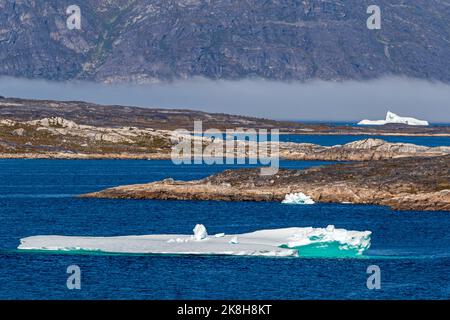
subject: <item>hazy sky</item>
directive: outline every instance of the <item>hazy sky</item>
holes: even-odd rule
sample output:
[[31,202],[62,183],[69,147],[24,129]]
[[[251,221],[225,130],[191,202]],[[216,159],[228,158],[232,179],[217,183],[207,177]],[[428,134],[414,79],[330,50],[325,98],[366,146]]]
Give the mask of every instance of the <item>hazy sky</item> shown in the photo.
[[145,85],[111,85],[88,83],[64,83],[6,78],[0,78],[0,95],[11,97],[64,100],[80,100],[104,104],[115,104],[148,107],[180,108],[263,117],[275,119],[302,120],[351,121],[365,119],[384,119],[386,112],[390,110],[404,116],[410,116],[433,122],[450,122],[450,85],[446,84],[399,78],[389,78],[363,82],[349,81],[340,83],[319,81],[304,83],[292,82],[292,83],[257,80],[229,81],[214,81],[203,79],[194,79],[167,84]]

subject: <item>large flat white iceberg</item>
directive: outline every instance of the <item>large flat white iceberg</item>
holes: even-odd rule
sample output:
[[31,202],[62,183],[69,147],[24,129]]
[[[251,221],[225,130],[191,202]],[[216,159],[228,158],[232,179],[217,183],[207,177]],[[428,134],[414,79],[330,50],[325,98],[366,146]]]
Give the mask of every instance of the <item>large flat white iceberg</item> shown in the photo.
[[[350,231],[343,229],[336,229],[333,225],[326,228],[291,228],[267,230],[263,230],[250,233],[230,235],[221,234],[220,237],[210,236],[198,240],[197,233],[193,235],[152,235],[108,237],[81,237],[59,236],[34,236],[21,239],[18,250],[72,251],[93,251],[109,253],[136,254],[224,255],[253,256],[288,257],[307,257],[311,256],[326,257],[359,256],[370,247],[370,231]],[[196,230],[202,229],[202,236],[207,231],[200,227]]]
[[430,122],[408,117],[402,117],[392,112],[388,111],[385,120],[363,120],[358,123],[358,125],[375,125],[396,124],[403,124],[415,126],[428,126]]

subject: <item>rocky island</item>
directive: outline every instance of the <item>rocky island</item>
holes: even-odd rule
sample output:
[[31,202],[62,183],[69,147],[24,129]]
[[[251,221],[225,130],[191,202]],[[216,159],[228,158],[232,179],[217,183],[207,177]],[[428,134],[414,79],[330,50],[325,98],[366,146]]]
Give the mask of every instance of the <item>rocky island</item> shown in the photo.
[[126,127],[149,128],[157,130],[193,129],[194,120],[202,121],[204,130],[213,128],[221,130],[235,128],[278,129],[282,133],[305,135],[313,134],[328,135],[388,135],[411,136],[450,136],[450,126],[410,126],[405,124],[391,123],[380,126],[352,126],[340,124],[320,123],[301,123],[293,121],[284,121],[220,113],[213,113],[175,108],[171,109],[115,105],[101,105],[93,103],[80,101],[67,101],[24,99],[4,97],[0,97],[0,120],[10,120],[18,122],[25,122],[39,120],[46,118],[62,118],[80,125],[85,125],[102,128],[106,127],[113,128]]
[[[0,158],[68,159],[171,159],[171,150],[175,143],[173,131],[149,128],[127,127],[101,127],[86,125],[80,125],[70,120],[58,117],[54,117],[21,122],[8,119],[0,120]],[[281,159],[292,160],[356,161],[388,159],[392,158],[420,156],[425,157],[450,154],[450,147],[428,147],[405,143],[390,143],[380,139],[366,139],[352,142],[343,145],[325,146],[307,143],[280,142],[278,155]],[[235,158],[239,145],[245,152],[244,157],[251,157],[250,146],[258,143],[240,140],[235,137],[235,148],[231,156]],[[201,140],[201,144],[205,147],[212,143],[212,139],[205,137],[193,137],[189,135],[175,135],[176,141],[183,139]]]
[[444,156],[407,158],[339,164],[302,170],[281,169],[277,175],[271,176],[261,176],[258,169],[228,170],[201,180],[185,182],[168,179],[163,181],[146,184],[115,187],[101,191],[83,195],[84,198],[192,200],[247,201],[282,201],[287,194],[301,192],[308,195],[316,202],[335,203],[370,204],[385,205],[398,210],[450,211],[450,155]]
[[[278,129],[280,133],[305,134],[391,135],[450,136],[450,126],[432,127],[391,126],[373,127],[338,126],[327,124],[303,124],[295,122],[279,121],[223,114],[215,114],[189,110],[171,110],[118,106],[106,106],[83,102],[70,102],[14,99],[6,98],[0,100],[0,158],[88,159],[171,159],[171,147],[175,144],[171,139],[173,129],[185,129],[191,132],[194,121],[201,120],[204,130],[214,128],[221,130],[230,128],[243,131],[251,129]],[[417,156],[437,156],[450,154],[450,147],[428,147],[402,143],[391,143],[378,139],[367,139],[330,147],[306,143],[279,142],[279,157],[288,160],[320,160],[353,161],[373,160]],[[202,136],[202,145],[208,145],[212,140]]]
[[[390,143],[380,139],[365,139],[341,145],[325,146],[307,143],[279,142],[278,157],[287,160],[353,161],[348,163],[303,170],[281,170],[277,175],[266,177],[259,176],[259,169],[228,171],[198,181],[180,182],[169,180],[142,185],[118,187],[86,195],[84,197],[146,199],[257,201],[281,201],[287,194],[300,192],[310,196],[315,202],[328,202],[387,205],[398,210],[450,210],[450,146],[430,147],[404,143]],[[259,129],[279,129],[281,133],[302,134],[349,134],[386,135],[391,134],[432,136],[449,135],[450,126],[424,127],[392,124],[376,127],[337,126],[325,124],[305,124],[222,114],[216,114],[187,110],[172,110],[141,108],[121,106],[105,106],[82,102],[46,101],[0,98],[0,158],[55,159],[171,159],[171,151],[175,143],[173,129],[186,129],[188,134],[176,136],[176,140],[188,138],[200,140],[203,147],[213,142],[207,136],[193,137],[190,131],[195,120],[202,120],[204,129],[215,128],[222,130],[228,128],[238,130]],[[250,141],[236,140],[236,149],[231,149],[231,156],[236,156],[240,144],[246,144],[244,157],[250,158]],[[220,139],[214,142],[221,144]]]

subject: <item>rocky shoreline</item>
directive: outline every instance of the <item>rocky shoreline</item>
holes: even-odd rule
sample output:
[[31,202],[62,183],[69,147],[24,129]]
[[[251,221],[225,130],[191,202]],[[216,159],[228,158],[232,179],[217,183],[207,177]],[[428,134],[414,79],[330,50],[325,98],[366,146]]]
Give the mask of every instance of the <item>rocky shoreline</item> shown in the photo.
[[[279,158],[283,160],[330,161],[360,161],[377,160],[412,157],[434,157],[450,154],[450,147],[429,147],[400,143],[389,143],[385,141],[377,139],[366,139],[342,145],[328,147],[312,144],[286,143],[280,143],[279,150]],[[50,152],[19,152],[15,153],[7,152],[0,152],[0,159],[59,159],[92,160],[110,159],[125,160],[171,160],[172,157],[169,150],[163,151],[134,153],[130,152],[89,153],[68,151]],[[235,157],[235,154],[228,154],[228,156]],[[244,157],[249,158],[248,153]]]
[[164,153],[145,153],[141,154],[125,153],[77,153],[55,152],[48,152],[44,153],[0,153],[0,159],[38,159],[71,160],[171,160],[170,154]]
[[[394,144],[376,139],[368,139],[354,142],[343,146],[324,147],[319,145],[311,144],[282,143],[280,146],[279,158],[283,160],[329,161],[359,161],[378,160],[411,157],[432,157],[450,154],[450,147],[438,147],[432,148],[400,143]],[[13,153],[1,152],[0,159],[58,159],[91,160],[111,159],[124,160],[172,160],[170,152],[140,153],[90,153],[68,152],[45,152],[37,153],[29,152]]]
[[344,145],[339,145],[328,147],[312,144],[284,143],[280,143],[280,148],[279,155],[281,159],[292,160],[309,160],[332,161],[357,161],[380,160],[397,158],[416,157],[428,157],[441,156],[450,154],[450,147],[432,147],[420,146],[412,144],[402,143],[391,143],[378,139],[366,139],[348,143]]
[[281,169],[277,175],[271,176],[261,176],[258,169],[228,170],[201,180],[185,182],[168,179],[163,181],[146,184],[116,187],[80,196],[86,198],[135,199],[189,200],[244,201],[282,201],[286,194],[301,192],[307,194],[316,202],[329,203],[373,204],[388,206],[396,210],[445,211],[450,211],[450,155],[437,157],[423,158],[407,158],[339,164],[302,170],[293,170]]
[[[271,156],[286,160],[350,161],[354,163],[299,171],[281,170],[277,175],[270,178],[259,177],[259,169],[227,172],[199,181],[185,182],[166,181],[137,186],[124,186],[86,195],[86,197],[155,199],[252,201],[281,201],[287,193],[303,192],[320,202],[342,202],[387,205],[399,210],[450,210],[449,178],[450,147],[429,147],[403,143],[391,143],[378,139],[366,139],[332,147],[306,143],[279,142],[278,150],[271,150]],[[111,116],[112,106],[102,106],[78,102],[39,101],[3,99],[0,105],[0,159],[111,159],[166,160],[172,159],[171,151],[176,144],[187,139],[199,142],[203,148],[213,143],[223,146],[223,140],[194,136],[188,133],[173,135],[171,128],[184,128],[188,131],[193,120],[199,118],[205,121],[204,129],[214,126],[218,128],[234,127],[237,133],[253,128],[277,128],[291,134],[361,134],[361,130],[367,130],[367,134],[382,134],[386,132],[394,132],[399,135],[445,135],[450,133],[450,127],[426,128],[387,126],[383,128],[359,128],[301,124],[219,114],[209,114],[185,110],[169,110],[133,108],[116,106],[114,110],[118,112]],[[256,142],[237,140],[234,147],[224,153],[224,157],[255,157],[260,149]],[[41,119],[37,115],[47,115]]]
[[[54,117],[22,122],[6,119],[0,120],[0,159],[148,159],[171,159],[171,151],[175,143],[186,139],[199,140],[204,148],[213,142],[210,138],[178,134],[174,136],[172,131],[149,128],[125,127],[101,127],[86,125],[80,125],[64,118]],[[450,147],[429,147],[403,143],[391,143],[378,139],[366,139],[345,144],[330,147],[307,143],[280,142],[278,154],[279,158],[287,160],[357,161],[388,159],[402,157],[429,157],[450,154]],[[249,153],[252,145],[252,150],[259,149],[256,142],[235,140],[235,149],[228,150],[225,156],[236,158],[240,147],[239,157],[249,158],[256,155]],[[214,142],[220,144],[220,140]]]

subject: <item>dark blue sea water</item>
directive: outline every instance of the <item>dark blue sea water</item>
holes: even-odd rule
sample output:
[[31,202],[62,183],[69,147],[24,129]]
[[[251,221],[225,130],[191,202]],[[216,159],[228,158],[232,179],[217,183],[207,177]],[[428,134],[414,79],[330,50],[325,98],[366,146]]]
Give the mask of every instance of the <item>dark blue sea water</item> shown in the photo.
[[[389,136],[367,135],[324,135],[310,134],[312,135],[305,134],[301,135],[295,134],[283,134],[279,136],[279,141],[285,142],[306,143],[311,143],[326,146],[342,145],[348,143],[360,140],[369,139],[379,139],[394,143],[409,143],[431,147],[444,146],[450,146],[450,136]],[[248,139],[247,135],[237,135],[237,139],[243,140]],[[261,141],[265,141],[267,137],[263,135],[263,136],[254,137]]]
[[[288,206],[277,203],[248,203],[78,199],[74,195],[123,184],[148,182],[169,177],[187,180],[200,178],[221,170],[226,166],[175,166],[169,161],[138,161],[0,160],[0,299],[385,299],[450,299],[450,214],[443,212],[396,212],[384,207],[372,206],[321,204],[310,206]],[[364,258],[355,259],[250,258],[238,257],[128,255],[79,255],[22,252],[17,250],[20,238],[35,235],[114,236],[119,235],[177,233],[190,234],[196,222],[205,224],[210,232],[242,233],[261,229],[297,226],[325,227],[331,223],[340,228],[373,231],[372,247]],[[381,267],[381,290],[373,291],[366,288],[366,268],[372,264]],[[80,265],[82,290],[68,290],[66,268],[73,264]],[[283,162],[282,167],[301,168],[325,164],[321,162]]]
[[450,137],[445,136],[439,137],[422,136],[418,137],[406,136],[387,136],[365,135],[328,135],[324,136],[318,135],[288,135],[280,135],[280,141],[302,143],[311,143],[328,146],[341,145],[351,142],[370,138],[375,139],[381,139],[393,143],[412,143],[414,144],[432,147],[441,146],[450,146]]

